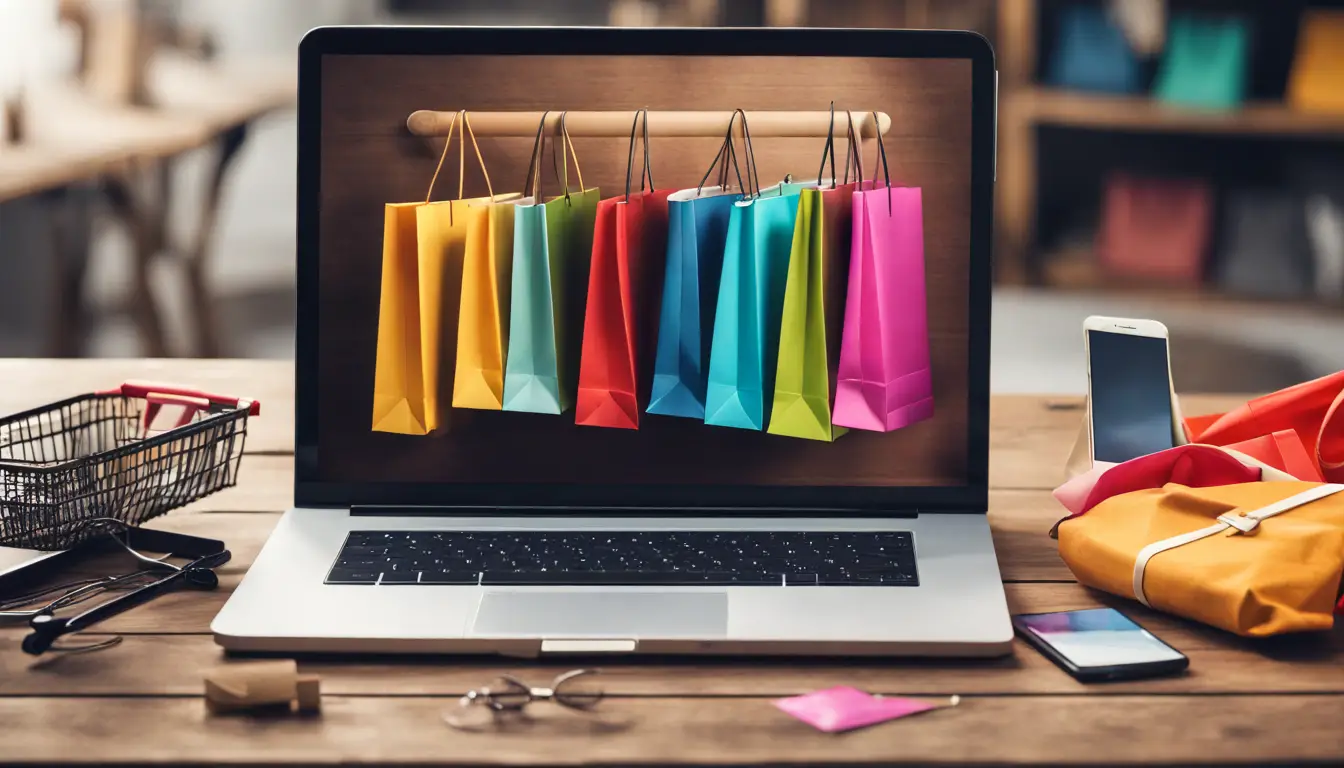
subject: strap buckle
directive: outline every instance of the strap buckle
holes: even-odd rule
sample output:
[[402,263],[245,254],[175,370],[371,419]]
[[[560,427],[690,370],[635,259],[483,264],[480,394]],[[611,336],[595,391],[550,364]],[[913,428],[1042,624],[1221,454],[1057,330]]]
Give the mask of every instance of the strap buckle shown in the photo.
[[1236,530],[1229,531],[1229,535],[1235,535],[1238,533],[1248,533],[1256,529],[1260,521],[1258,517],[1251,517],[1243,515],[1223,514],[1217,518],[1218,521]]

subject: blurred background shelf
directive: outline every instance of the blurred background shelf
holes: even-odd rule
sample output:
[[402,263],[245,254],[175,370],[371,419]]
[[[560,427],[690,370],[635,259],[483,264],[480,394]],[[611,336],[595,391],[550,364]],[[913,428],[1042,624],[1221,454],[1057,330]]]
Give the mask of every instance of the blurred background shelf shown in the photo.
[[1270,101],[1254,102],[1230,111],[1203,110],[1166,104],[1146,95],[1102,95],[1033,86],[1013,95],[1004,110],[1015,113],[1015,118],[1042,125],[1138,132],[1161,132],[1195,134],[1220,134],[1275,137],[1311,137],[1327,139],[1344,139],[1344,114],[1314,113],[1297,110],[1281,102]]

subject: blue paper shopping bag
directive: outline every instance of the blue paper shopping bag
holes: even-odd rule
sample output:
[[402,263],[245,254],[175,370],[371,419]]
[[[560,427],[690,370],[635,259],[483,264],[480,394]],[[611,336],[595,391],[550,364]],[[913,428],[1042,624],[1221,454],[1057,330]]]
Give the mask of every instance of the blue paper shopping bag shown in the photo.
[[732,154],[730,142],[726,141],[705,179],[722,163],[720,185],[679,191],[668,197],[668,241],[651,392],[646,412],[652,414],[703,419],[711,337],[730,213],[741,195],[727,188],[726,170]]
[[781,185],[758,196],[735,203],[730,217],[712,339],[706,399],[705,424],[760,430],[766,427],[766,398],[773,395],[778,351],[778,342],[799,194],[787,194]]
[[[538,165],[544,149],[540,127],[528,179],[535,184],[533,198],[517,205],[514,217],[514,245],[510,308],[510,336],[505,368],[502,410],[560,414],[573,405],[578,374],[578,359],[596,208],[600,196],[597,188],[584,189],[580,172],[578,191],[570,191],[567,184],[567,154],[563,194],[543,203]],[[559,143],[573,153],[561,116]]]

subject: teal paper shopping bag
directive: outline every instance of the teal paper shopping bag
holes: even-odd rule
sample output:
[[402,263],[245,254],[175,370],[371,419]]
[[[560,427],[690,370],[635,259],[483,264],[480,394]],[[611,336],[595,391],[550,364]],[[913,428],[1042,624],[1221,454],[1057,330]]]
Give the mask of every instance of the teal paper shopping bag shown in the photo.
[[556,151],[565,154],[565,193],[539,204],[535,200],[543,200],[538,166],[545,147],[540,126],[528,179],[534,186],[534,203],[517,205],[514,220],[514,253],[510,306],[510,334],[504,380],[503,410],[561,414],[574,403],[588,270],[599,190],[584,188],[580,172],[578,192],[567,189],[567,164],[573,150],[562,117]]
[[705,424],[760,430],[766,427],[766,397],[773,394],[778,352],[778,342],[799,194],[786,194],[780,185],[761,195],[737,202],[731,211],[714,322],[706,397]]
[[1195,107],[1219,109],[1231,109],[1240,105],[1244,98],[1248,75],[1250,27],[1246,19],[1235,17],[1218,18],[1185,14],[1172,18],[1166,53],[1160,69],[1155,89],[1157,96],[1164,101]]

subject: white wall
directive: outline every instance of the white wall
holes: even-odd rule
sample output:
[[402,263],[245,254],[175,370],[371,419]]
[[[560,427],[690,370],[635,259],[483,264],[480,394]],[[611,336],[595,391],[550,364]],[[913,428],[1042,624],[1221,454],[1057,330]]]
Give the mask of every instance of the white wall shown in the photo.
[[324,25],[370,23],[380,4],[375,0],[186,0],[181,4],[183,21],[210,29],[220,44],[221,55],[287,54],[295,51],[303,35],[311,28]]

